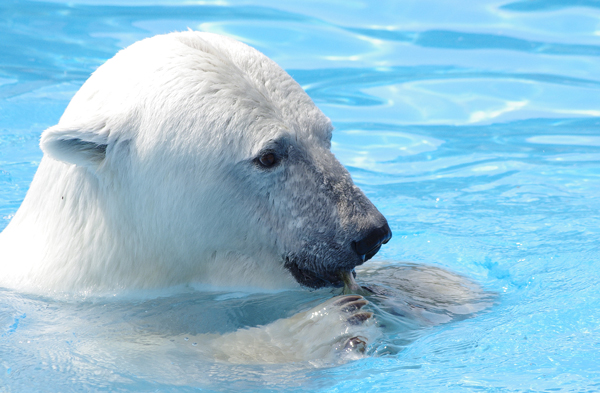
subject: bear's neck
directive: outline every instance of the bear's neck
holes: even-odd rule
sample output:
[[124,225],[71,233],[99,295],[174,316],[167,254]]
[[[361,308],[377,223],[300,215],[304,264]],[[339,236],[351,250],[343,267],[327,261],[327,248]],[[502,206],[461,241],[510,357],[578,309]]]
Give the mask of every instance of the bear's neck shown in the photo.
[[128,256],[125,247],[126,239],[118,238],[120,234],[110,230],[110,218],[105,213],[111,200],[109,193],[103,189],[95,175],[85,168],[69,165],[44,157],[33,180],[30,188],[21,206],[7,227],[0,235],[0,267],[5,272],[0,283],[11,287],[68,290],[98,286],[109,286],[106,280],[115,280],[115,270],[124,270],[125,266],[118,267],[113,263],[114,255]]

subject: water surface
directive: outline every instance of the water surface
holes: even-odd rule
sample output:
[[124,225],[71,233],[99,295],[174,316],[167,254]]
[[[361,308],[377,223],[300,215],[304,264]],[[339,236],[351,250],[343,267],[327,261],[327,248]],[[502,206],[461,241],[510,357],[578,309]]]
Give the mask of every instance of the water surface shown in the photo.
[[390,316],[374,305],[379,318],[387,323],[383,337],[371,346],[369,358],[320,369],[301,364],[242,366],[211,362],[193,357],[193,342],[180,341],[175,350],[158,353],[152,345],[156,335],[233,331],[241,326],[259,326],[309,307],[332,295],[328,290],[255,294],[189,290],[130,299],[48,299],[0,289],[0,391],[196,391],[200,390],[307,391],[600,391],[600,266],[600,26],[600,7],[596,1],[379,1],[304,1],[287,4],[273,1],[74,1],[69,3],[4,0],[0,6],[0,227],[4,229],[21,203],[41,158],[38,142],[41,131],[57,122],[68,102],[92,71],[122,48],[144,37],[189,28],[225,34],[253,45],[287,69],[335,124],[333,151],[389,221],[395,237],[375,258],[400,268],[406,261],[443,268],[466,276],[496,295],[493,306],[469,318],[458,318],[448,323],[416,326],[410,317]]

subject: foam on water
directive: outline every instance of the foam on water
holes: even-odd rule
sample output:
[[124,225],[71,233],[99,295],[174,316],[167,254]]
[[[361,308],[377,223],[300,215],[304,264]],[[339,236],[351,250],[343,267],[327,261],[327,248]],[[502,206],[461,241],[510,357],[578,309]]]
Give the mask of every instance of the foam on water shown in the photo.
[[[596,391],[600,389],[600,268],[597,262],[600,249],[600,6],[594,1],[517,0],[455,1],[309,1],[284,3],[264,0],[197,2],[79,0],[68,3],[6,0],[0,6],[0,229],[6,226],[21,203],[41,157],[37,142],[43,129],[56,123],[71,97],[91,72],[122,47],[151,35],[190,28],[226,34],[253,45],[284,67],[334,122],[333,151],[388,220],[395,236],[356,278],[359,283],[377,289],[369,307],[378,319],[382,335],[368,350],[368,357],[343,364],[235,365],[198,358],[196,335],[232,332],[240,327],[264,325],[316,305],[337,292],[329,290],[264,293],[187,288],[124,296],[39,297],[0,288],[0,391],[191,391],[204,390],[301,391]],[[436,286],[413,288],[410,284],[461,279],[475,299],[458,306],[441,297],[433,304],[417,294],[437,292]]]

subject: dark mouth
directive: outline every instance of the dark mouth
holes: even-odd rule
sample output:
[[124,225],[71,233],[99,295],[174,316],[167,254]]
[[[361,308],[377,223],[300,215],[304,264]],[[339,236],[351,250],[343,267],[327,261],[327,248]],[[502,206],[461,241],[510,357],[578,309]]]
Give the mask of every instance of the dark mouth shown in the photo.
[[[304,286],[315,289],[326,287],[343,287],[344,283],[341,278],[339,271],[319,274],[312,271],[300,268],[297,262],[286,256],[284,266],[289,270],[298,283]],[[356,273],[352,269],[352,274],[356,277]]]

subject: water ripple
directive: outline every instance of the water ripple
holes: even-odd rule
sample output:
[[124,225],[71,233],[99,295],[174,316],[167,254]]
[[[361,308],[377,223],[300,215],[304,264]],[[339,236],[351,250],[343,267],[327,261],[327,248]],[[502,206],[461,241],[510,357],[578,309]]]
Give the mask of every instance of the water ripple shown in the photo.
[[499,8],[512,11],[532,12],[541,11],[551,11],[564,9],[568,8],[579,7],[600,8],[600,5],[597,0],[572,0],[568,1],[558,0],[529,0],[525,1],[518,1],[503,5]]
[[420,46],[436,48],[445,48],[461,50],[492,49],[497,49],[556,55],[579,56],[600,56],[600,46],[592,45],[564,44],[532,41],[503,35],[441,30],[430,30],[419,32],[396,31],[384,29],[361,29],[347,29],[356,33],[375,38],[409,43]]

